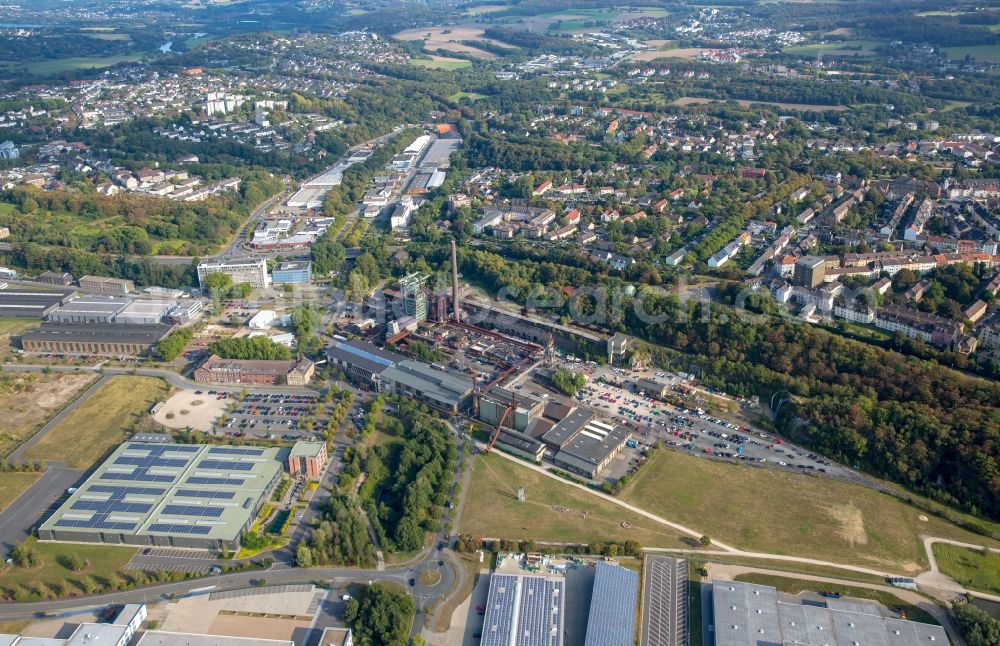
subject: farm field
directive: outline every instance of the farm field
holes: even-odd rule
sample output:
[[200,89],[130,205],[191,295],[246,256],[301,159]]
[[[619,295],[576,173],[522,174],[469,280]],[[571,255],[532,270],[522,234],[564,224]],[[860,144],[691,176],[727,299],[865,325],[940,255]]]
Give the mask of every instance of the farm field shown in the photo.
[[[935,516],[927,514],[891,496],[863,487],[815,476],[712,461],[672,451],[658,451],[620,494],[621,499],[741,549],[777,554],[801,556],[886,570],[895,573],[914,573],[929,567],[920,536],[929,535],[996,547],[1000,544],[965,530]],[[995,530],[988,522],[979,519],[978,523]]]
[[953,60],[958,60],[963,59],[967,55],[978,61],[984,61],[994,63],[1000,63],[1000,45],[982,45],[978,46],[958,47],[949,47],[942,50],[943,55]]
[[936,560],[941,572],[952,578],[967,588],[1000,595],[1000,554],[996,553],[983,554],[983,552],[952,545],[937,543],[933,547]]
[[496,46],[517,49],[503,42],[490,39],[484,36],[485,27],[473,24],[444,27],[415,28],[402,31],[393,36],[397,39],[407,41],[423,41],[424,48],[429,51],[443,50],[465,53],[484,60],[491,60],[497,58],[496,54],[465,44],[461,41],[482,41],[489,42]]
[[831,56],[863,56],[873,51],[878,46],[883,44],[878,40],[857,40],[832,41],[825,43],[815,43],[788,47],[781,51],[786,54],[820,55]]
[[42,76],[83,69],[94,69],[108,67],[121,63],[140,61],[145,56],[144,52],[135,54],[126,54],[103,57],[93,57],[69,58],[34,62],[26,64],[28,71],[32,74]]
[[169,388],[162,379],[150,377],[117,376],[112,378],[29,449],[26,455],[27,459],[41,459],[62,461],[72,468],[89,468],[111,448],[124,440],[126,431],[132,430],[143,420],[147,418],[148,412],[153,405],[167,396]]
[[92,374],[67,374],[5,373],[0,375],[0,410],[4,410],[4,423],[0,431],[0,458],[7,455],[41,428],[46,421],[98,378]]
[[641,52],[632,55],[630,59],[640,61],[651,61],[665,58],[696,59],[704,48],[668,48],[664,49],[659,49]]
[[[582,543],[588,542],[636,540],[644,546],[687,548],[698,541],[606,501],[601,500],[560,481],[545,476],[498,455],[479,455],[474,458],[472,480],[459,524],[459,532],[476,536],[510,539]],[[523,503],[516,500],[517,486],[525,486],[526,499]],[[628,529],[623,528],[622,523],[630,524]]]

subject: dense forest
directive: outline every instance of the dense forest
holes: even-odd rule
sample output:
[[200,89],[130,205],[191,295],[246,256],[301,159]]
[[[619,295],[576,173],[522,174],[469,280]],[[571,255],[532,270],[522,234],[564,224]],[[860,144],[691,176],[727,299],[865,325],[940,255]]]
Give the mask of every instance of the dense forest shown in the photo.
[[425,532],[432,530],[442,510],[456,452],[455,445],[444,422],[430,415],[411,399],[394,399],[397,410],[394,418],[387,418],[388,434],[398,436],[401,441],[378,444],[370,449],[364,466],[368,476],[360,492],[360,497],[382,547],[386,552],[406,552],[420,549],[423,544]]

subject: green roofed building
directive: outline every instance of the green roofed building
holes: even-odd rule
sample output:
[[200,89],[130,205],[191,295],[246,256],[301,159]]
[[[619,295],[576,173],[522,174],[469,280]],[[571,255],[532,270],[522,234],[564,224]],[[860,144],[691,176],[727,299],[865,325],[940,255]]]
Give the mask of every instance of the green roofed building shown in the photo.
[[247,446],[189,445],[133,442],[122,444],[38,529],[40,540],[204,549],[238,549],[242,535],[250,526],[280,480],[288,450]]

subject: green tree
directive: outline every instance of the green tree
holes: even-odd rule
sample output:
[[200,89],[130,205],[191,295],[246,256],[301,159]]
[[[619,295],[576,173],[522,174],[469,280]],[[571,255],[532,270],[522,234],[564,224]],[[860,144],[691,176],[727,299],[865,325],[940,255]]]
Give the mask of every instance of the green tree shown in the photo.
[[217,293],[222,294],[228,293],[233,286],[232,278],[228,274],[222,273],[211,273],[202,282],[202,287],[206,289],[213,294]]
[[565,394],[573,397],[586,383],[586,378],[581,374],[565,368],[560,368],[555,371],[552,378],[552,382],[554,387]]
[[356,643],[360,646],[406,646],[415,611],[415,603],[405,592],[390,588],[377,582],[360,595],[348,601],[345,611],[345,622],[354,631]]

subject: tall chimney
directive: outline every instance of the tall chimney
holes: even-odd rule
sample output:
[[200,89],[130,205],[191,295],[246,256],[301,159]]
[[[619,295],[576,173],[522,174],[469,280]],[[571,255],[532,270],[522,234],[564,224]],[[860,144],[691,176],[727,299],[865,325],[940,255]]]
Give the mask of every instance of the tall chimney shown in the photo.
[[458,273],[457,252],[454,238],[451,242],[452,285],[452,302],[454,314],[454,318],[456,322],[461,322],[461,318],[460,303],[458,293],[459,288],[458,281]]

